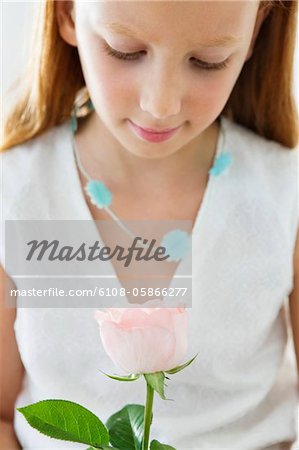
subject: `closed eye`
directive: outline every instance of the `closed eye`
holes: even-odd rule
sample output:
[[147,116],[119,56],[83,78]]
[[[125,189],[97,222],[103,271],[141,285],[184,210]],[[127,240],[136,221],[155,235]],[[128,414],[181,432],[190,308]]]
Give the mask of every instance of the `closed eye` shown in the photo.
[[[128,61],[136,61],[140,59],[147,51],[141,51],[130,53],[126,53],[120,52],[110,47],[109,45],[105,44],[104,48],[108,55],[112,56],[118,59]],[[194,65],[198,68],[205,70],[219,70],[223,69],[228,66],[229,58],[221,62],[217,63],[210,63],[200,60],[196,58],[192,57],[190,60],[194,62]]]

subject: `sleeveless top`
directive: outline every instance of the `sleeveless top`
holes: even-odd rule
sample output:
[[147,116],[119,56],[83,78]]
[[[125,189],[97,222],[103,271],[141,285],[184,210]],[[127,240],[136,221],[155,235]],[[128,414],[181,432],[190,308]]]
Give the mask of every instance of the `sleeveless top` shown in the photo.
[[[189,321],[189,350],[185,360],[199,354],[191,366],[170,378],[165,395],[175,402],[164,401],[155,395],[151,437],[182,450],[192,449],[281,450],[296,440],[296,412],[298,401],[296,368],[286,348],[290,336],[287,301],[293,287],[293,257],[298,226],[298,150],[290,150],[275,142],[267,140],[221,115],[220,131],[215,158],[223,151],[230,152],[234,161],[220,176],[210,176],[193,230],[192,251],[192,308],[188,309]],[[22,387],[15,404],[18,408],[44,399],[59,398],[77,402],[94,412],[104,423],[110,415],[129,403],[145,404],[145,383],[140,380],[130,383],[122,383],[106,378],[99,370],[109,373],[120,373],[103,350],[93,309],[89,308],[18,308],[14,327],[25,374]],[[14,147],[2,155],[2,224],[7,220],[92,220],[82,192],[72,148],[69,122],[50,130],[28,142]],[[82,445],[47,438],[29,426],[21,414],[16,411],[14,423],[16,433],[23,449],[81,449]],[[17,288],[22,289],[23,279],[11,276]],[[4,267],[4,247],[2,229],[1,262]]]

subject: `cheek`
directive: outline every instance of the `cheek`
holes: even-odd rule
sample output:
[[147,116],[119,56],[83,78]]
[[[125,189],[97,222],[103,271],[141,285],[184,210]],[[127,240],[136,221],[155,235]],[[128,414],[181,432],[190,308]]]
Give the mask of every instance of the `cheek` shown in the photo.
[[115,67],[112,67],[104,61],[93,65],[92,70],[93,72],[90,78],[90,88],[93,94],[93,98],[98,99],[98,104],[102,104],[106,111],[113,112],[114,115],[123,110],[130,105],[136,100],[136,88],[132,77],[128,76],[125,70],[121,71]]
[[212,119],[220,113],[228,99],[234,83],[234,75],[227,70],[226,71],[215,73],[200,74],[196,83],[195,82],[186,99],[186,105],[189,105],[188,110],[193,118],[194,116],[194,122],[202,123],[203,118],[207,120]]
[[133,73],[127,68],[116,62],[102,52],[99,46],[98,41],[93,39],[86,35],[82,37],[78,48],[82,68],[86,84],[93,98],[100,104],[105,105],[105,109],[114,109],[114,112],[121,108],[123,102],[132,102],[132,96],[134,88]]
[[121,70],[114,68],[111,70],[106,67],[105,68],[101,67],[99,68],[96,82],[102,97],[107,105],[107,108],[111,107],[115,111],[122,109],[127,105],[132,104],[137,98],[136,94],[137,90],[133,77],[128,75],[126,70]]
[[234,87],[237,81],[245,61],[246,50],[242,50],[231,56],[228,66],[224,69],[216,72],[211,71],[205,72],[199,72],[198,77],[195,83],[193,83],[193,87],[191,93],[192,97],[196,99],[196,104],[198,105],[199,111],[194,110],[194,115],[210,111],[214,111],[218,115],[222,110],[227,102]]

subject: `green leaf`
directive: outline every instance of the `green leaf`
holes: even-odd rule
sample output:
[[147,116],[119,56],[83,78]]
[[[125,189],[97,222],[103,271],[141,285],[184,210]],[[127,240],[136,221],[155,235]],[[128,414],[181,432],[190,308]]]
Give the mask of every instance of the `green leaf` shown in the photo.
[[45,400],[20,408],[16,409],[22,413],[29,424],[43,434],[53,438],[68,441],[77,442],[89,445],[93,447],[99,448],[104,445],[109,445],[109,434],[104,424],[99,419],[99,418],[87,409],[80,405],[67,400]]
[[166,400],[166,398],[164,392],[165,376],[163,372],[157,372],[153,373],[143,374],[146,380],[150,385],[159,395],[162,399]]
[[164,444],[161,443],[156,440],[153,440],[150,445],[150,450],[177,450],[174,447]]
[[195,359],[198,355],[198,352],[191,360],[182,365],[176,367],[176,368],[170,370],[164,371],[169,374],[174,374],[182,370],[191,364]]
[[130,381],[134,381],[140,378],[141,375],[139,374],[131,374],[127,376],[115,376],[107,374],[101,371],[103,374],[112,379],[120,381],[126,381],[126,382]]
[[144,417],[144,406],[136,404],[131,404],[126,406],[114,414],[107,420],[106,425],[109,431],[110,439],[110,443],[122,450],[140,450],[143,437]]

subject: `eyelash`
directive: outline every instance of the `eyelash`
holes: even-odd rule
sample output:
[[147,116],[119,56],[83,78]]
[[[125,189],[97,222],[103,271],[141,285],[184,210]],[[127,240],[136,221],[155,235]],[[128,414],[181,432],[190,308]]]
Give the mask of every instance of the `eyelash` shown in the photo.
[[[138,60],[141,55],[142,51],[131,53],[124,53],[117,51],[113,49],[110,46],[106,45],[104,47],[107,54],[121,60],[131,61],[135,61]],[[228,65],[228,59],[219,63],[209,63],[202,61],[199,60],[195,58],[191,58],[194,62],[195,63],[195,67],[200,69],[207,70],[221,70],[227,67]]]

